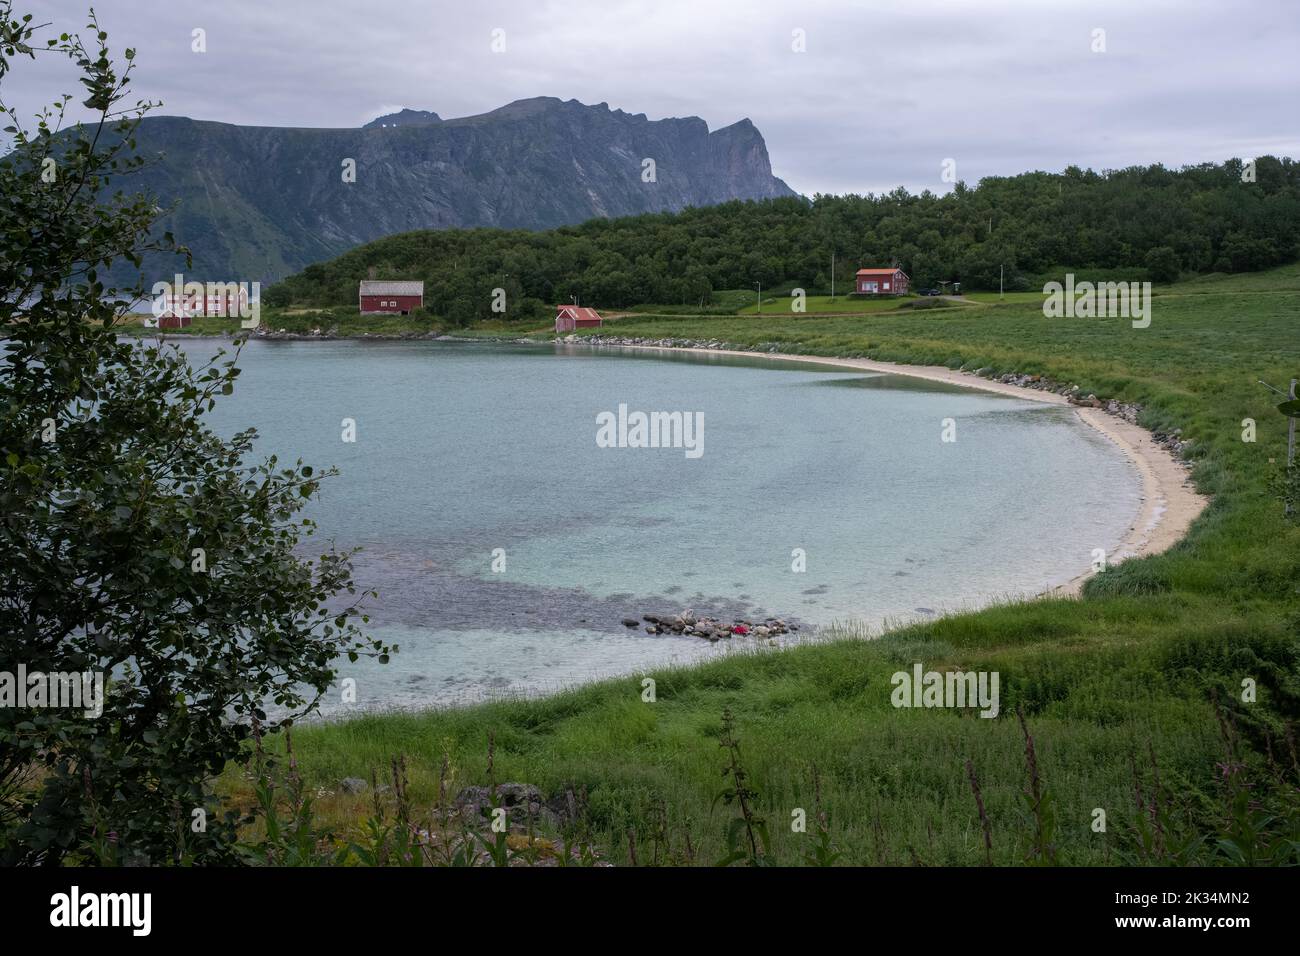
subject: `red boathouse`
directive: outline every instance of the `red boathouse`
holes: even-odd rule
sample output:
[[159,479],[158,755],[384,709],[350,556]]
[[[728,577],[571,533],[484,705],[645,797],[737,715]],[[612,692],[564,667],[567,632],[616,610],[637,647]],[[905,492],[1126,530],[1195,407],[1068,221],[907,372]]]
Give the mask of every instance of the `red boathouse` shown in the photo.
[[556,333],[571,331],[577,328],[602,327],[603,318],[594,309],[572,305],[559,305],[557,309],[555,324]]

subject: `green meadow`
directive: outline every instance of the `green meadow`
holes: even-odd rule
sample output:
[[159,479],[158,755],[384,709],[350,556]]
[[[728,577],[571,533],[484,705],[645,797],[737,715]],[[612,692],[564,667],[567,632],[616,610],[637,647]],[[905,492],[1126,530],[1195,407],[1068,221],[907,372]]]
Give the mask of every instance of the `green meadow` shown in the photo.
[[[719,799],[731,750],[720,746],[724,710],[731,713],[753,814],[766,822],[768,862],[806,863],[819,839],[830,840],[842,863],[929,865],[1023,864],[1295,863],[1300,830],[1294,726],[1300,709],[1300,529],[1286,521],[1272,487],[1285,459],[1285,420],[1259,379],[1281,386],[1300,370],[1300,269],[1289,267],[1269,274],[1180,284],[1156,299],[1149,328],[1135,329],[1124,319],[1045,319],[1040,300],[877,315],[627,316],[611,326],[619,335],[719,340],[744,348],[1041,374],[1106,398],[1142,403],[1141,425],[1158,432],[1182,429],[1196,486],[1214,499],[1183,542],[1165,554],[1121,564],[1090,580],[1082,597],[1002,604],[899,629],[867,641],[848,624],[828,643],[782,650],[758,649],[702,666],[664,670],[577,688],[545,699],[501,701],[459,710],[373,715],[294,729],[295,750],[303,778],[322,793],[314,809],[343,835],[371,813],[370,798],[338,793],[340,778],[386,773],[394,756],[406,757],[414,807],[431,807],[440,790],[488,782],[488,741],[494,740],[492,780],[534,783],[549,794],[571,787],[588,794],[584,833],[615,863],[678,862],[711,863],[725,855],[736,806]],[[987,720],[972,710],[894,708],[891,676],[920,662],[928,670],[997,671],[1001,682],[1001,713]],[[222,790],[247,801],[249,782],[227,777]],[[1256,421],[1256,441],[1243,441],[1243,419]],[[643,700],[643,675],[654,679],[654,702]],[[817,807],[824,813],[825,838],[818,837]],[[807,833],[791,824],[807,814]]]
[[[928,303],[943,302],[950,305],[957,304],[944,300],[919,298],[914,296],[873,298],[848,296],[840,294],[833,298],[827,295],[806,296],[804,300],[804,314],[837,313],[852,314],[869,314],[905,310],[920,302]],[[796,317],[800,314],[794,311],[795,300],[788,296],[764,300],[762,314],[776,316],[786,315]],[[759,315],[757,306],[752,297],[750,303],[737,311],[739,315]]]

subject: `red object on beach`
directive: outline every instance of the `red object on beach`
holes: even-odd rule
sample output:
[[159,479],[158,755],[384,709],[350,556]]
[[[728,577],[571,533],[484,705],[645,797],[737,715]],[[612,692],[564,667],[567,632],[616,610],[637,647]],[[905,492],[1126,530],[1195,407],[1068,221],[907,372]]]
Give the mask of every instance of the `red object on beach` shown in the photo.
[[732,633],[742,635],[749,633],[749,628],[743,624],[737,624],[732,627]]

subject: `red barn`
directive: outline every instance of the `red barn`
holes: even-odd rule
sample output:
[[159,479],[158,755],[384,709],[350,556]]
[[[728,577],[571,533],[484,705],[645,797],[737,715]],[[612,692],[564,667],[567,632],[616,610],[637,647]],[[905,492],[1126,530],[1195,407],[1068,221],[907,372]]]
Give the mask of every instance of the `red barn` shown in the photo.
[[361,314],[408,314],[423,306],[423,281],[389,281],[361,280],[359,286],[359,308]]
[[571,331],[576,328],[601,327],[603,320],[594,309],[569,305],[559,305],[557,309],[555,324],[555,332]]
[[900,268],[886,268],[860,269],[856,272],[855,283],[855,293],[865,295],[890,295],[905,294],[908,289],[909,278]]

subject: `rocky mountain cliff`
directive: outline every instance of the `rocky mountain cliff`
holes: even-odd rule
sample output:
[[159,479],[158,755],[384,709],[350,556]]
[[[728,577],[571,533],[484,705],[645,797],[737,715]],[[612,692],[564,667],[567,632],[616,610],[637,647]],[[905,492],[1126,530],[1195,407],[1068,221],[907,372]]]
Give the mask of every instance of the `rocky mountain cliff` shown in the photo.
[[[518,101],[483,115],[444,120],[432,112],[407,110],[381,117],[359,129],[312,129],[247,127],[175,117],[150,117],[141,123],[136,140],[140,154],[161,159],[133,178],[129,188],[150,191],[165,205],[179,200],[179,208],[160,224],[194,252],[193,278],[269,282],[364,242],[417,228],[484,227],[543,229],[587,220],[794,194],[772,171],[763,137],[748,118],[712,133],[698,117],[649,120],[647,116],[547,97]],[[145,272],[150,280],[175,272],[175,262],[149,261]],[[645,159],[654,160],[654,182],[642,181]],[[344,182],[345,161],[355,161],[355,182]]]

